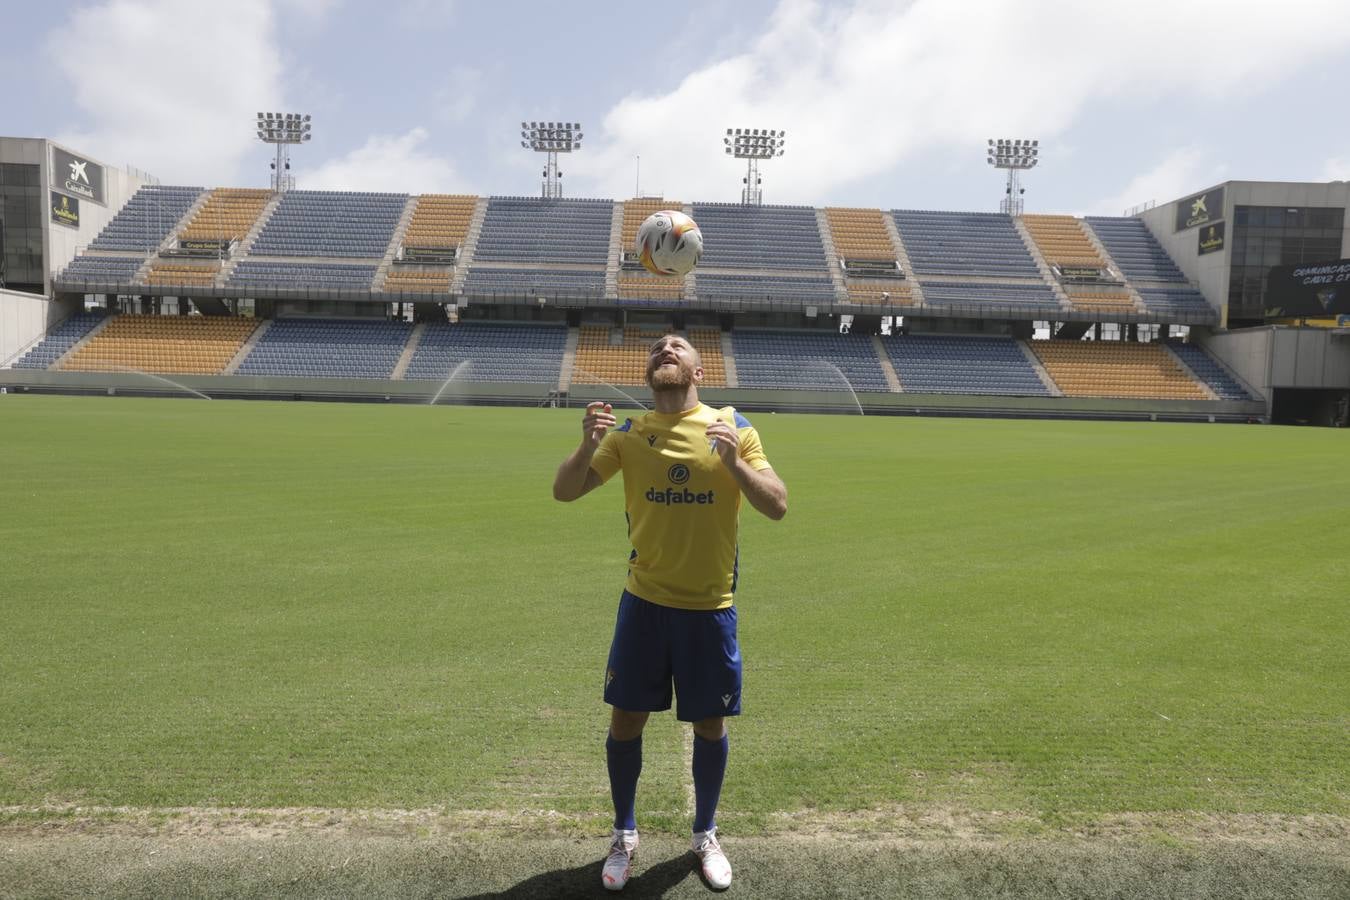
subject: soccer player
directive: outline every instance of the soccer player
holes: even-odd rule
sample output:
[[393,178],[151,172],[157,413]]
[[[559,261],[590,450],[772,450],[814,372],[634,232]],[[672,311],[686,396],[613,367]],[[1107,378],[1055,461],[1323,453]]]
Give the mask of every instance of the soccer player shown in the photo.
[[586,406],[580,446],[560,466],[552,489],[556,500],[575,501],[622,470],[631,549],[626,587],[622,593],[605,678],[604,701],[612,706],[606,752],[615,817],[611,846],[601,874],[605,889],[620,890],[627,883],[638,842],[635,808],[636,788],[641,768],[641,734],[650,713],[671,709],[673,685],[677,719],[692,723],[694,738],[692,770],[696,798],[692,845],[708,885],[723,890],[731,884],[732,870],[716,836],[715,813],[729,754],[725,718],[740,714],[742,667],[736,632],[737,530],[742,496],[763,515],[779,521],[787,512],[787,489],[769,465],[754,427],[731,407],[716,410],[699,402],[698,388],[705,375],[699,354],[683,337],[667,334],[650,347],[645,376],[654,396],[654,409],[619,426],[610,405],[596,402]]

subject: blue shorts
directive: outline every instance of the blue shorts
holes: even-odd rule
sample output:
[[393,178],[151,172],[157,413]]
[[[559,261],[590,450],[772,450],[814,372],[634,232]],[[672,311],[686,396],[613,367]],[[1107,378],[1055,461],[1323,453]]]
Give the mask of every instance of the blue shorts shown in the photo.
[[604,701],[619,709],[636,712],[664,711],[671,708],[672,684],[677,702],[676,719],[691,722],[713,717],[740,715],[741,708],[742,667],[736,632],[737,614],[735,606],[717,610],[683,610],[648,602],[625,591],[621,596],[605,679]]

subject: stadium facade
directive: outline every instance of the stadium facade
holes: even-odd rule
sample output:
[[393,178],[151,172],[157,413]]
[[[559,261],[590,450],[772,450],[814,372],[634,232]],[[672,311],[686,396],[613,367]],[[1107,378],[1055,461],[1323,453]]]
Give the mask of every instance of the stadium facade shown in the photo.
[[[671,327],[690,335],[709,363],[709,399],[750,408],[848,409],[923,413],[1344,422],[1350,407],[1350,286],[1339,287],[1337,263],[1350,258],[1350,185],[1229,181],[1125,217],[1089,217],[682,202],[659,197],[616,201],[167,186],[46,139],[0,138],[4,287],[0,297],[0,385],[12,390],[156,393],[156,375],[215,396],[425,400],[454,383],[458,402],[568,402],[613,396],[614,384],[642,398],[640,359],[646,339]],[[683,280],[650,278],[627,251],[639,221],[665,205],[680,208],[700,222],[707,249],[698,270]],[[1299,279],[1271,278],[1290,266]]]

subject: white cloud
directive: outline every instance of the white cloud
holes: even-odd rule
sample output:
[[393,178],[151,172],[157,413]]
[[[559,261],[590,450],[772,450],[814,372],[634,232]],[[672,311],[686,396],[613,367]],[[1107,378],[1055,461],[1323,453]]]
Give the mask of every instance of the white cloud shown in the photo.
[[1327,159],[1319,179],[1327,181],[1343,181],[1350,180],[1350,157],[1341,157]]
[[1121,215],[1124,211],[1149,202],[1160,203],[1181,197],[1201,186],[1205,178],[1214,181],[1222,180],[1223,166],[1217,165],[1197,147],[1184,147],[1171,152],[1152,168],[1135,176],[1121,191],[1098,202],[1090,214]]
[[[950,148],[965,153],[991,135],[1060,137],[1090,105],[1112,99],[1158,99],[1180,90],[1191,96],[1222,98],[1270,85],[1323,54],[1350,45],[1350,21],[1339,0],[1290,0],[1277,6],[1221,0],[1134,0],[1130,3],[1085,5],[1079,0],[1005,0],[976,4],[938,0],[861,0],[841,9],[812,0],[781,0],[764,33],[745,51],[689,73],[675,88],[631,93],[609,111],[586,151],[570,163],[587,195],[627,197],[634,156],[642,156],[644,181],[662,185],[671,198],[732,198],[745,164],[724,156],[716,165],[693,164],[716,152],[727,125],[787,129],[787,155],[764,166],[766,194],[772,202],[817,202],[835,187],[893,170],[918,151]],[[662,85],[669,79],[670,61],[662,57],[634,82]]]
[[343,157],[325,162],[315,169],[297,175],[297,188],[308,189],[385,191],[412,193],[471,192],[472,186],[465,184],[448,157],[435,155],[423,148],[430,136],[424,128],[416,127],[404,134],[395,136],[376,135],[369,138],[364,145]]
[[78,9],[47,38],[46,51],[54,66],[70,83],[71,120],[81,122],[56,139],[112,164],[130,163],[171,183],[216,185],[239,183],[243,158],[258,146],[251,127],[257,109],[281,108],[280,63],[272,10],[265,0],[238,0],[225,13],[220,5],[179,3],[174,0],[111,0]]

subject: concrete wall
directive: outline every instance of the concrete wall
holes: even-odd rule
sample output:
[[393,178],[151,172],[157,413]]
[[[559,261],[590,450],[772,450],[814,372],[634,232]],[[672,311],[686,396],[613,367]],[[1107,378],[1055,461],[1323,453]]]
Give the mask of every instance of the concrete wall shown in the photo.
[[1272,388],[1296,388],[1341,389],[1350,388],[1350,340],[1325,329],[1278,327],[1272,330],[1271,383]]
[[20,354],[36,343],[53,325],[57,324],[75,312],[77,304],[70,300],[59,302],[50,301],[44,297],[22,292],[0,290],[0,369],[13,363]]
[[[1182,197],[1141,213],[1140,217],[1187,278],[1196,283],[1209,304],[1220,311],[1222,325],[1227,325],[1227,302],[1231,269],[1231,250],[1234,234],[1233,213],[1236,206],[1276,206],[1300,208],[1338,207],[1347,210],[1342,238],[1342,258],[1350,257],[1350,181],[1314,183],[1230,181],[1222,184],[1225,189],[1222,220],[1227,224],[1224,249],[1201,256],[1198,251],[1199,235],[1204,225],[1176,231],[1176,210]],[[1190,198],[1221,185],[1213,185],[1187,194]]]
[[1231,331],[1219,332],[1207,335],[1197,335],[1201,344],[1250,386],[1258,391],[1267,402],[1271,398],[1269,365],[1273,327],[1262,327]]

